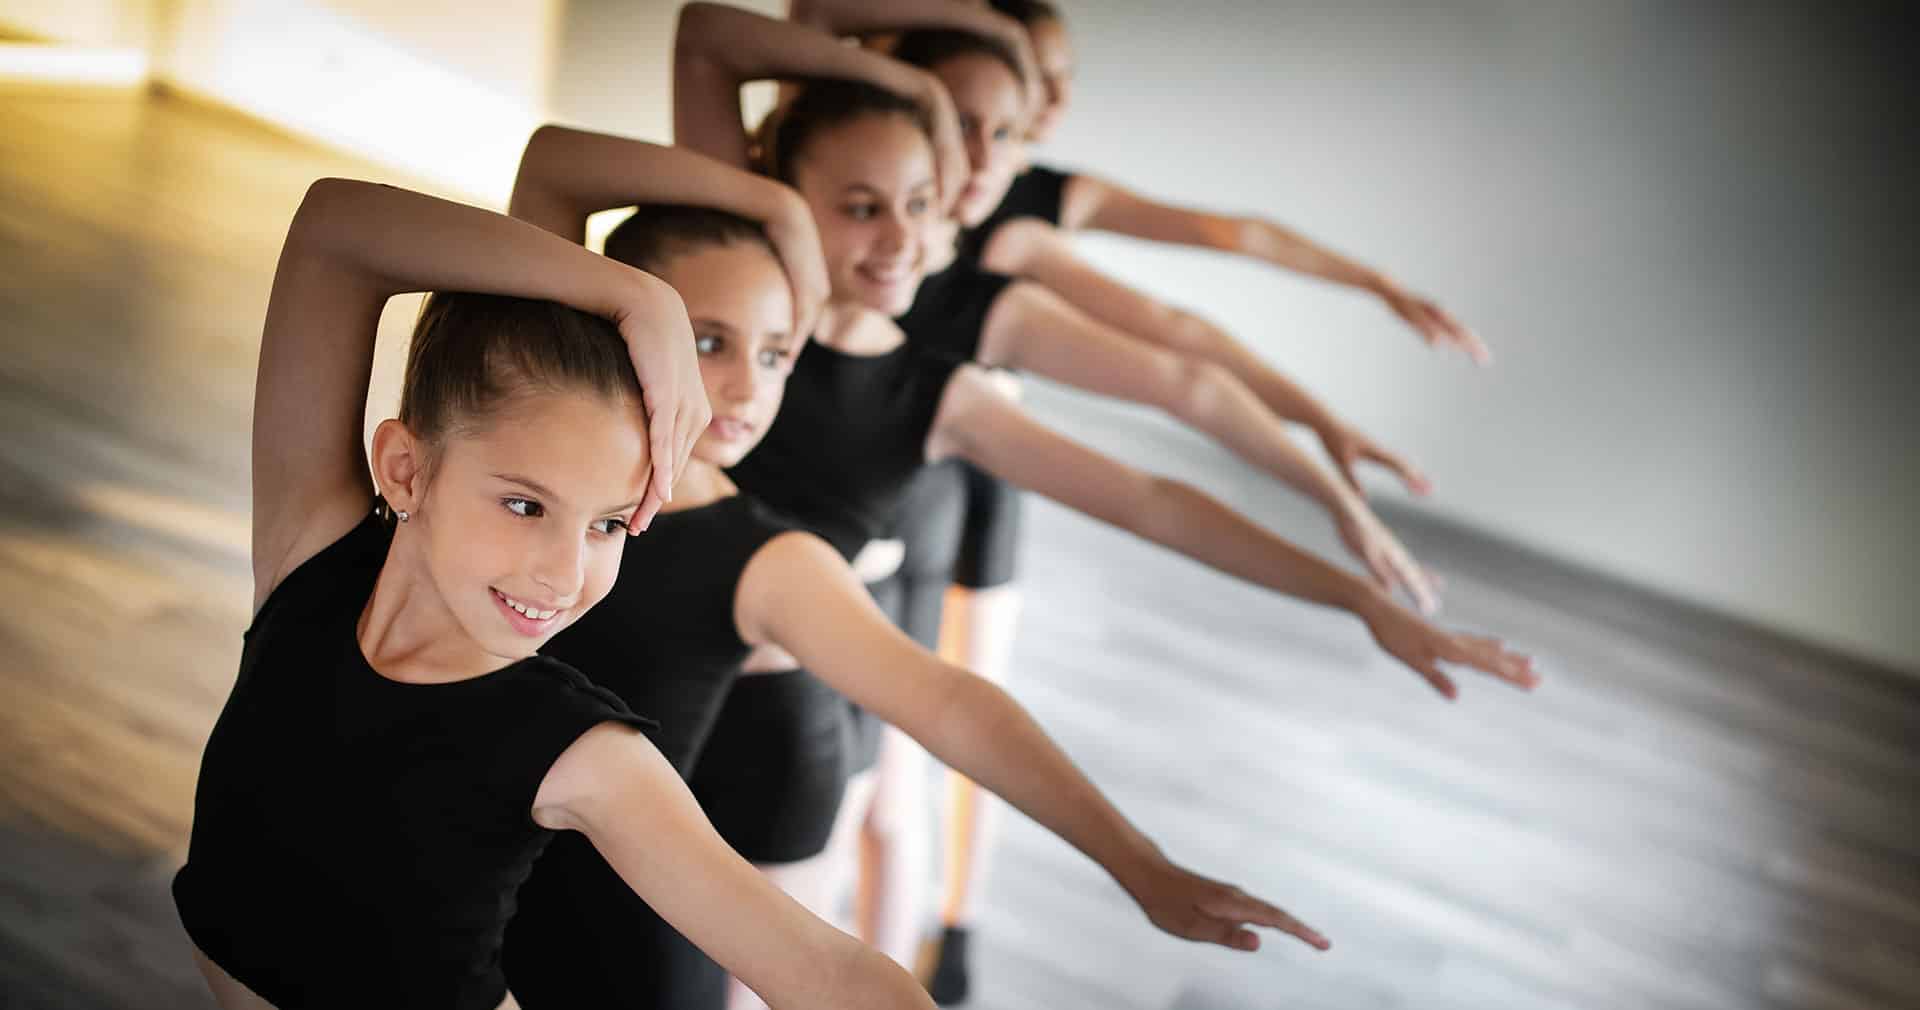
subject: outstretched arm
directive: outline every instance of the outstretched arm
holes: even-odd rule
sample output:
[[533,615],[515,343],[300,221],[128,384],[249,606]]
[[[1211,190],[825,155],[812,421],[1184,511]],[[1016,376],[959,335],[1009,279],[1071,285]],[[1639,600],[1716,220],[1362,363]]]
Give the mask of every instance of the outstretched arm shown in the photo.
[[842,79],[864,82],[916,102],[926,109],[933,124],[939,186],[947,204],[956,199],[968,175],[967,156],[950,96],[935,76],[869,50],[842,44],[833,36],[814,28],[715,3],[695,2],[683,8],[676,28],[673,83],[675,142],[741,168],[748,168],[748,132],[741,115],[739,88],[753,80]]
[[691,205],[728,211],[761,224],[775,248],[795,294],[796,334],[812,333],[811,322],[830,289],[818,234],[806,202],[785,185],[691,151],[605,134],[546,124],[534,133],[522,157],[508,212],[574,242],[584,242],[588,217],[600,211],[646,203]]
[[1386,275],[1339,254],[1279,224],[1257,217],[1231,217],[1154,201],[1094,175],[1075,174],[1066,186],[1061,214],[1063,227],[1105,230],[1161,242],[1201,247],[1252,257],[1278,267],[1353,287],[1379,297],[1432,347],[1458,349],[1483,365],[1492,359],[1484,341],[1434,302],[1408,291]]
[[1286,427],[1235,374],[1219,364],[1161,349],[1105,324],[1070,305],[1056,293],[1031,282],[1015,282],[1000,295],[988,313],[978,354],[981,363],[1023,369],[1093,393],[1153,406],[1214,439],[1237,456],[1304,493],[1328,511],[1346,544],[1385,588],[1403,586],[1424,611],[1435,610],[1438,601],[1429,576],[1371,510],[1361,495],[1322,469],[1292,440]]
[[986,377],[969,368],[954,377],[940,405],[930,446],[932,456],[958,455],[995,476],[1183,554],[1213,568],[1280,593],[1349,612],[1363,619],[1380,646],[1417,672],[1445,697],[1454,698],[1458,689],[1438,665],[1441,661],[1474,667],[1521,687],[1530,688],[1538,682],[1528,658],[1505,650],[1496,639],[1445,632],[1398,605],[1377,588],[1309,554],[1186,484],[1142,473],[1045,428],[997,391]]
[[1140,905],[1154,925],[1183,938],[1250,950],[1259,944],[1249,925],[1273,927],[1324,949],[1325,939],[1286,913],[1231,886],[1197,876],[1176,865],[1119,813],[1016,701],[991,682],[938,659],[890,623],[841,557],[816,537],[795,532],[773,540],[748,563],[736,603],[736,618],[746,642],[776,644],[843,694],[916,739],[940,760],[996,793],[1099,863]]
[[556,761],[541,784],[533,813],[536,822],[552,830],[580,830],[634,891],[674,927],[774,1007],[807,1010],[850,1007],[866,1010],[932,1010],[933,1004],[915,980],[892,961],[808,912],[736,853],[719,837],[673,768],[636,730],[607,722],[583,734]]
[[365,515],[372,489],[362,442],[363,413],[379,316],[389,296],[425,290],[474,291],[554,300],[614,320],[629,343],[650,420],[654,474],[637,526],[651,519],[709,417],[684,307],[670,287],[649,275],[605,259],[539,229],[495,213],[373,183],[325,178],[312,185],[294,218],[277,268],[264,329],[256,387],[253,436],[253,554],[257,607],[285,575]]
[[1403,458],[1381,447],[1333,414],[1324,404],[1219,327],[1198,315],[1170,306],[1098,270],[1078,255],[1067,236],[1043,220],[1027,218],[1012,221],[996,230],[982,256],[983,266],[992,271],[1034,280],[1095,319],[1172,352],[1221,365],[1247,386],[1275,415],[1313,429],[1352,490],[1362,491],[1356,468],[1363,462],[1375,462],[1393,471],[1413,493],[1425,495],[1432,490],[1427,478]]

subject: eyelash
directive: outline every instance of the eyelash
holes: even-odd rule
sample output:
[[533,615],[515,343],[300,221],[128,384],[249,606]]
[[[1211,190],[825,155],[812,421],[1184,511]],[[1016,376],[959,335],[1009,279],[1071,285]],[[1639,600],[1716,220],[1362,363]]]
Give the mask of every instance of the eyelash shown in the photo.
[[[519,497],[502,498],[502,505],[514,516],[525,519],[535,519],[544,515],[544,508],[539,502]],[[631,530],[631,525],[625,520],[614,516],[598,520],[590,527],[595,533],[605,536],[624,534]],[[523,512],[517,509],[519,505],[527,506],[529,511]],[[618,529],[599,529],[604,524]]]

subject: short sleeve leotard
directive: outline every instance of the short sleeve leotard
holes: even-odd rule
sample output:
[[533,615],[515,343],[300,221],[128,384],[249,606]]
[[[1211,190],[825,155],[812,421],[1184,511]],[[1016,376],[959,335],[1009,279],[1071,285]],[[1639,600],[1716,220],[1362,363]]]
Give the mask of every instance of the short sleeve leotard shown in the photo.
[[[618,577],[604,601],[548,643],[543,652],[579,670],[661,724],[653,736],[662,753],[684,777],[691,772],[750,647],[739,635],[734,612],[739,584],[748,564],[770,541],[796,528],[747,495],[735,495],[698,508],[660,513],[647,531],[626,543]],[[664,923],[624,882],[582,835],[557,836],[520,890],[518,912],[507,930],[504,959],[508,983],[525,1010],[580,1007],[671,1008],[715,1005],[724,995],[725,973]]]
[[196,946],[229,975],[281,1010],[347,1006],[393,1006],[493,1010],[507,992],[499,962],[501,939],[517,889],[551,835],[530,818],[535,795],[550,766],[583,732],[604,721],[646,726],[614,697],[556,660],[535,656],[462,681],[426,685],[393,681],[373,669],[360,650],[355,629],[385,560],[393,529],[371,516],[288,575],[264,603],[246,635],[238,677],[203,752],[188,859],[172,885],[181,920]]

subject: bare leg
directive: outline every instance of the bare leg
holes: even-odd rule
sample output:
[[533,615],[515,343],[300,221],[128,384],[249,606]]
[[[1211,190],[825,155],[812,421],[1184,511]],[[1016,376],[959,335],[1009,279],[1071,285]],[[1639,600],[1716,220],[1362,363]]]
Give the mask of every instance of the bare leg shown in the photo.
[[[968,926],[975,917],[977,901],[990,860],[1000,811],[1000,802],[963,776],[949,770],[945,846],[945,893],[940,916],[945,926]],[[941,651],[953,662],[966,666],[996,683],[1005,683],[1010,670],[1012,649],[1023,599],[1016,585],[1008,584],[979,591],[956,587],[949,591],[942,630]]]
[[925,911],[928,903],[932,840],[928,822],[927,755],[915,741],[890,725],[884,731],[877,767],[878,787],[861,836],[862,871],[856,900],[858,936],[912,971],[924,930]]

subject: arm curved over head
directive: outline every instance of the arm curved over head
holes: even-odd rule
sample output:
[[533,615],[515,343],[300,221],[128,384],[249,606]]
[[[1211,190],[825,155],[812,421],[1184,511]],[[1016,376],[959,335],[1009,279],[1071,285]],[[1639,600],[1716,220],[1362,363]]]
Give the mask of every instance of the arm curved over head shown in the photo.
[[834,36],[807,25],[770,18],[721,4],[695,1],[682,9],[676,29],[673,78],[674,127],[676,143],[740,168],[749,168],[749,133],[741,113],[739,88],[755,80],[843,79],[866,83],[919,103],[932,120],[940,190],[949,206],[957,197],[968,175],[967,156],[950,95],[935,76],[873,51],[840,43]]
[[253,557],[257,608],[282,577],[364,517],[372,490],[362,438],[365,401],[380,313],[387,299],[396,294],[433,290],[473,291],[551,300],[612,319],[628,339],[652,421],[655,474],[640,523],[647,520],[705,425],[707,407],[683,304],[669,286],[649,275],[598,256],[531,225],[491,212],[383,185],[327,178],[311,185],[291,224],[277,267],[262,337],[253,422]]
[[975,370],[964,369],[949,386],[935,422],[931,445],[935,455],[957,455],[1002,479],[1187,556],[1217,570],[1283,594],[1349,612],[1362,619],[1381,647],[1418,673],[1447,698],[1458,691],[1438,664],[1443,661],[1474,667],[1517,686],[1531,688],[1538,680],[1527,657],[1505,650],[1496,639],[1443,631],[1397,604],[1380,589],[1317,558],[1190,486],[1132,468],[1048,429],[1030,417]]
[[770,541],[747,565],[736,601],[736,621],[749,644],[775,643],[840,692],[914,738],[944,763],[988,788],[1096,861],[1136,900],[1154,924],[1178,937],[1253,950],[1259,945],[1249,925],[1273,927],[1324,949],[1327,940],[1283,911],[1227,885],[1198,876],[1172,863],[1106,799],[1017,702],[998,686],[926,651],[889,621],[838,553],[814,536],[795,532]]
[[574,242],[584,242],[588,217],[597,212],[644,203],[680,204],[725,210],[760,224],[773,244],[795,294],[796,333],[806,334],[830,290],[819,237],[806,202],[784,184],[686,149],[548,124],[535,131],[522,157],[508,212]]
[[1026,25],[983,4],[957,2],[953,0],[893,0],[887,3],[875,3],[870,0],[794,0],[789,11],[790,20],[811,25],[836,36],[864,37],[921,29],[941,29],[962,32],[995,40],[1012,52],[1021,66],[1022,83],[1027,92],[1027,109],[1030,115],[1045,100],[1044,78]]
[[774,1007],[819,1010],[850,1007],[865,1010],[932,1010],[933,1004],[916,981],[892,961],[811,914],[737,854],[717,834],[675,771],[639,732],[616,723],[604,723],[583,734],[557,760],[541,783],[533,811],[534,821],[552,830],[580,830],[632,889],[674,927]]

